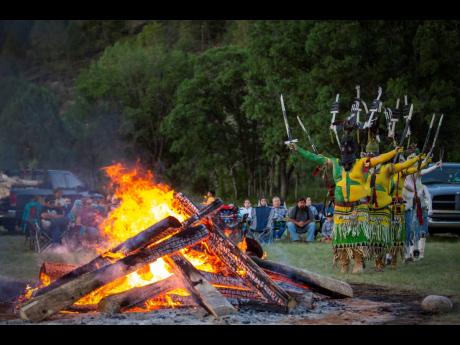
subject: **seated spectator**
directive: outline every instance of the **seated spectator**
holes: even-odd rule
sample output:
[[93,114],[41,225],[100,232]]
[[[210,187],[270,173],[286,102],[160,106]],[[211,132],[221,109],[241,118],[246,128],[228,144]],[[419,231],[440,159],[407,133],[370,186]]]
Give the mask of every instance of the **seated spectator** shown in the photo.
[[76,215],[76,225],[79,229],[80,239],[82,240],[86,239],[90,241],[97,240],[99,231],[98,229],[98,225],[102,219],[100,214],[96,208],[94,207],[93,202],[90,198],[85,198],[82,202],[82,207],[78,211]]
[[306,198],[300,198],[297,203],[298,204],[289,210],[288,217],[287,227],[291,238],[291,240],[295,242],[300,241],[300,237],[299,234],[307,233],[307,242],[312,242],[314,241],[316,225],[313,215],[309,207],[306,206]]
[[53,206],[53,202],[48,202],[42,207],[41,212],[41,216],[43,228],[46,230],[49,228],[53,244],[60,244],[62,235],[66,230],[69,223],[69,218],[65,214],[65,208],[57,206]]
[[[44,200],[42,196],[35,196],[34,198],[27,203],[24,207],[24,211],[23,211],[21,227],[23,232],[26,233],[27,226],[28,222],[35,222],[39,223],[40,221],[40,217],[42,206],[43,204],[44,206]],[[41,224],[37,225],[41,226]]]
[[206,195],[205,198],[205,202],[204,200],[203,205],[208,205],[215,201],[215,191],[213,190],[209,190]]
[[332,241],[332,237],[333,225],[334,224],[333,219],[333,214],[331,213],[327,213],[326,215],[326,219],[322,226],[321,233],[321,242],[325,242],[329,243]]
[[312,213],[314,218],[317,220],[319,220],[319,213],[316,207],[312,205],[312,201],[310,197],[307,197],[306,200],[306,206],[309,207]]
[[265,197],[261,197],[263,198],[260,198],[258,203],[258,207],[267,207],[268,205],[267,199]]
[[286,228],[285,224],[285,220],[288,212],[285,207],[281,206],[281,202],[280,198],[276,196],[272,200],[272,208],[269,217],[267,226],[273,234],[275,238],[281,238],[284,233]]
[[247,213],[247,220],[251,220],[252,218],[252,213],[253,207],[252,209],[251,203],[249,199],[245,199],[244,202],[243,207],[239,208],[239,213],[238,215],[239,219],[243,219],[243,218]]
[[46,198],[47,205],[50,209],[51,208],[57,212],[57,213],[66,215],[70,210],[70,200],[66,198],[63,198],[63,194],[61,189],[58,188],[53,191],[53,196]]

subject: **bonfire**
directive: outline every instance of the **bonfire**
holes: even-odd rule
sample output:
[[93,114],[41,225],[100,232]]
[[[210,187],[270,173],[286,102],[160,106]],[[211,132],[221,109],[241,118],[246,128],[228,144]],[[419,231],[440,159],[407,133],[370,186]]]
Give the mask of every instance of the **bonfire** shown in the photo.
[[176,192],[168,185],[156,182],[153,173],[137,167],[130,169],[119,163],[106,168],[105,172],[110,179],[110,187],[119,203],[108,215],[100,225],[101,240],[93,260],[79,267],[62,263],[45,262],[40,272],[40,285],[28,288],[18,301],[19,314],[24,320],[40,321],[60,313],[81,313],[89,311],[113,313],[149,312],[163,308],[203,308],[216,317],[233,313],[246,307],[286,314],[295,307],[302,296],[312,290],[338,297],[353,295],[350,286],[343,282],[256,257],[248,250],[248,240],[243,235],[238,243],[231,239],[228,229],[219,229],[213,220],[213,216],[223,204],[219,199],[207,206],[200,209],[181,193]]

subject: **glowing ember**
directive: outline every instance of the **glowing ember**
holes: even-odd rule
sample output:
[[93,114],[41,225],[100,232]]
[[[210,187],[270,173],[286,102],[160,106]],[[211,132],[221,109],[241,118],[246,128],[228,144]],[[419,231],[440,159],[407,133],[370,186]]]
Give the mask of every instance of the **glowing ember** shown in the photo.
[[245,238],[244,237],[243,241],[242,241],[238,244],[238,248],[243,252],[246,252],[247,248],[247,243]]
[[161,258],[154,262],[124,277],[120,278],[93,291],[76,302],[75,305],[80,305],[97,304],[106,296],[126,291],[136,287],[141,287],[167,278],[172,275],[170,266]]

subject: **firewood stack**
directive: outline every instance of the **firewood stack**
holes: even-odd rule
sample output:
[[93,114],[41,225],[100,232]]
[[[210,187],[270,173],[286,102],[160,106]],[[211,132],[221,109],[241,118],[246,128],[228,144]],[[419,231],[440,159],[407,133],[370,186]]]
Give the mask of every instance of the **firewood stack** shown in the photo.
[[[163,305],[173,304],[181,307],[200,306],[216,317],[230,314],[245,306],[260,310],[287,313],[296,306],[299,297],[312,290],[336,297],[352,297],[351,287],[343,282],[289,266],[250,257],[225,235],[210,219],[210,215],[222,206],[222,201],[218,199],[201,210],[180,193],[176,193],[175,200],[190,218],[181,223],[175,217],[167,217],[89,262],[79,267],[68,265],[45,263],[41,271],[40,278],[48,279],[47,285],[40,287],[33,292],[31,297],[19,306],[19,314],[22,319],[39,322],[61,311],[77,310],[85,310],[85,306],[78,305],[78,301],[87,295],[133,272],[142,270],[161,257],[171,269],[169,277],[149,284],[106,296],[95,305],[88,305],[86,309],[109,313],[143,310],[150,304]],[[184,254],[184,249],[210,258],[209,262],[219,262],[219,268],[214,271],[199,270]],[[188,293],[182,295],[167,295],[170,291],[179,289]]]

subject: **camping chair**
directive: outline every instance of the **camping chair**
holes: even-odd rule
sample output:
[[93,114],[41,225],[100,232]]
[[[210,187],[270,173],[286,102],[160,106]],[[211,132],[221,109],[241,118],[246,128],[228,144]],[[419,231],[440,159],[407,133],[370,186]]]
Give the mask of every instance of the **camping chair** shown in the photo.
[[255,212],[250,229],[249,228],[248,236],[262,243],[273,243],[273,231],[267,227],[268,223],[269,216],[271,211],[271,207],[264,206],[254,207]]
[[32,250],[34,250],[39,253],[46,249],[51,243],[51,238],[48,233],[45,232],[41,225],[40,213],[41,205],[37,202],[29,202],[25,207],[22,222],[22,227],[25,237],[25,244]]

